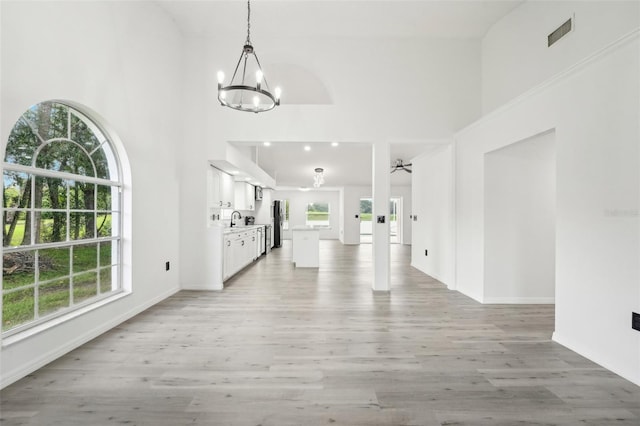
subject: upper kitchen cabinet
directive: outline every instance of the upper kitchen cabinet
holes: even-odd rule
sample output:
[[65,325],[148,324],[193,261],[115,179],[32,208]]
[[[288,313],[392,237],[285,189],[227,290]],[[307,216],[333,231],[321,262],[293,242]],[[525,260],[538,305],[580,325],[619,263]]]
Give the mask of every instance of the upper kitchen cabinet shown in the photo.
[[235,210],[242,210],[251,211],[255,210],[255,190],[254,186],[248,183],[244,182],[235,182]]
[[209,202],[209,206],[212,208],[223,208],[227,209],[234,208],[234,190],[234,180],[232,176],[215,168],[210,167],[208,171],[208,179],[207,186]]

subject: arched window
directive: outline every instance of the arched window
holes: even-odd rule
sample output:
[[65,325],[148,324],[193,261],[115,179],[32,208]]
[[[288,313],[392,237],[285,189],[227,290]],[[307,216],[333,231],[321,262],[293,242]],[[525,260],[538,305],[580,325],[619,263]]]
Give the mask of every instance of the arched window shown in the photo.
[[3,168],[3,233],[2,330],[6,336],[91,304],[122,291],[121,268],[121,240],[122,184],[120,165],[112,142],[100,125],[72,106],[59,102],[43,102],[32,107],[22,115],[11,131],[6,147]]

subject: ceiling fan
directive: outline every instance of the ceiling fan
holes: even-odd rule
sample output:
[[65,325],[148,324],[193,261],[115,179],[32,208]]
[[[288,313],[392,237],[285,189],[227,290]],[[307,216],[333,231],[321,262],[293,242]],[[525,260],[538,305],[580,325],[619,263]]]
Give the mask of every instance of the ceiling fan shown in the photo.
[[397,171],[398,170],[402,170],[409,173],[413,173],[411,169],[408,168],[412,166],[412,164],[410,163],[405,164],[402,159],[398,159],[394,162],[396,163],[392,165],[391,173],[393,173]]

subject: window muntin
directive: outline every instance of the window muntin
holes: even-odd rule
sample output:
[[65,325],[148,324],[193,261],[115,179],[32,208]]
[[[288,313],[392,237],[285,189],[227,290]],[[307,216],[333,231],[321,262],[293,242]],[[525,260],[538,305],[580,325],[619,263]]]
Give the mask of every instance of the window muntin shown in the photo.
[[12,334],[122,291],[122,283],[119,275],[121,259],[121,187],[119,164],[111,143],[97,124],[73,107],[57,102],[44,102],[31,108],[19,119],[8,138],[3,167],[3,258],[4,262],[2,292],[3,302],[2,333]]
[[317,228],[326,228],[330,227],[330,209],[329,203],[319,202],[314,203],[308,203],[305,214],[306,214],[306,220],[305,225]]

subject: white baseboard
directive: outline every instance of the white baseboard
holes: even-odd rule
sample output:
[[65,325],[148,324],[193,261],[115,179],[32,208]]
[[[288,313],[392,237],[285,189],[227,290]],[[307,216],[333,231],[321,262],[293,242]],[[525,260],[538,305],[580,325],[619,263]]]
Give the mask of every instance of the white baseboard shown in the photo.
[[60,357],[108,331],[122,323],[167,298],[180,291],[180,288],[173,288],[138,306],[110,320],[110,321],[92,329],[56,348],[40,356],[34,360],[8,373],[0,378],[0,390],[32,373]]
[[627,372],[620,371],[619,369],[611,365],[607,362],[603,362],[600,358],[582,345],[579,344],[554,331],[552,335],[552,340],[557,343],[573,351],[595,363],[606,369],[639,386],[640,386],[640,372],[637,372],[637,376],[635,377]]
[[182,285],[181,290],[187,290],[208,291],[221,291],[224,289],[222,288],[212,288],[212,286],[205,283],[192,283],[190,284]]
[[555,304],[555,297],[485,297],[482,301],[483,304]]

